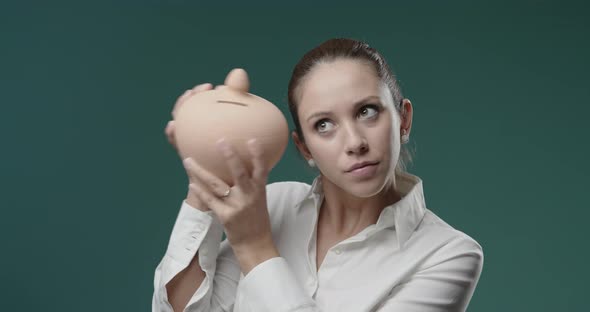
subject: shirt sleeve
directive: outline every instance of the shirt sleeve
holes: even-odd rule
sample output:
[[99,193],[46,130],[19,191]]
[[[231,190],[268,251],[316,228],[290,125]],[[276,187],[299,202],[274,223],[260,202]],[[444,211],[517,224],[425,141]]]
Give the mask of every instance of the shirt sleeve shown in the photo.
[[184,311],[190,312],[203,311],[230,311],[233,307],[237,287],[241,274],[239,265],[232,250],[227,241],[221,242],[224,229],[212,211],[204,212],[191,207],[184,200],[173,228],[165,255],[156,268],[154,278],[154,291],[152,301],[152,312],[173,311],[168,299],[165,285],[175,276],[187,267],[198,251],[198,261],[206,276],[188,303]]
[[[228,240],[220,242],[224,229],[212,211],[204,212],[194,208],[183,202],[172,232],[166,254],[155,270],[152,311],[173,311],[167,297],[165,285],[176,275],[188,266],[198,250],[199,263],[207,275],[188,303],[185,312],[206,311],[233,311],[239,286],[245,300],[243,303],[249,306],[251,311],[270,311],[274,312],[291,311],[318,311],[314,301],[304,292],[284,258],[276,257],[259,264],[244,277],[241,273],[241,269]],[[273,230],[278,231],[282,219],[281,208],[291,198],[282,196],[291,193],[291,184],[278,182],[267,185],[267,202]]]
[[481,246],[472,239],[467,237],[453,240],[440,249],[434,256],[426,268],[415,274],[406,282],[395,287],[390,295],[378,311],[387,312],[461,312],[466,310],[479,279],[483,265],[483,252]]

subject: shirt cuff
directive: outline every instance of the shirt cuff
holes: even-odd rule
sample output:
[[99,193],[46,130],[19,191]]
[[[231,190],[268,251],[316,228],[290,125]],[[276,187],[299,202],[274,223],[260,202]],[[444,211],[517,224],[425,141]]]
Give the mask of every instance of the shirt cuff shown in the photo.
[[173,272],[168,272],[173,276],[166,276],[170,279],[183,269],[186,268],[194,257],[197,251],[199,251],[199,263],[204,271],[214,271],[219,247],[223,233],[223,227],[212,211],[202,211],[192,207],[184,200],[174,225],[170,238],[166,254],[166,256],[175,262]]
[[240,286],[246,299],[250,304],[253,311],[315,311],[316,306],[314,301],[304,292],[285,259],[281,257],[274,257],[263,262],[252,269],[243,279],[240,283]]

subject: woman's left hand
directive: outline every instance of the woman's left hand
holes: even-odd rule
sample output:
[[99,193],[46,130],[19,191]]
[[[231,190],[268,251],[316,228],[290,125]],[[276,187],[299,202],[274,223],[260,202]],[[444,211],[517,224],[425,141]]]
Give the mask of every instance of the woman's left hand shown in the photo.
[[[218,147],[224,156],[233,178],[233,187],[229,188],[224,182],[200,166],[192,159],[185,160],[185,165],[188,165],[187,171],[191,174],[195,182],[202,185],[189,185],[200,200],[206,204],[216,215],[223,226],[228,240],[245,274],[255,266],[266,260],[279,255],[272,239],[270,221],[267,207],[266,188],[267,179],[269,171],[266,167],[262,158],[262,150],[257,141],[251,139],[248,143],[248,150],[250,151],[253,169],[250,173],[234,149],[229,143],[222,139],[217,143]],[[221,197],[210,190],[220,189],[220,184],[231,191],[227,197]]]

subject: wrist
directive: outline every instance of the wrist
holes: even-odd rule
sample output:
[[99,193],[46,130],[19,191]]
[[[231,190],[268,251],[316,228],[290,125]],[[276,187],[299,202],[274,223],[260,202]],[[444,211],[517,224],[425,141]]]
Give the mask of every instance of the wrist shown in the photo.
[[247,245],[243,244],[239,246],[231,246],[240,264],[241,269],[244,275],[247,275],[253,268],[262,263],[272,258],[277,257],[281,257],[272,240],[269,242],[261,242]]
[[211,210],[193,193],[193,192],[189,190],[185,199],[186,203],[193,208],[202,211],[206,212]]

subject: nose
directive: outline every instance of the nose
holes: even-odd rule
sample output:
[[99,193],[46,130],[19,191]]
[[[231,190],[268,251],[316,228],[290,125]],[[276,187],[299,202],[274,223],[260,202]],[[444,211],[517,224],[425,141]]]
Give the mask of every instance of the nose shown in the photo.
[[347,154],[350,155],[358,154],[362,155],[368,151],[368,143],[364,134],[357,129],[353,126],[349,126],[345,132],[346,137],[345,140],[345,149]]

